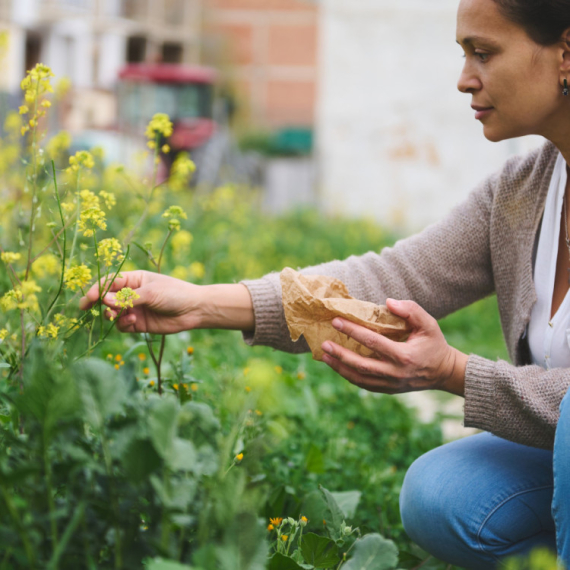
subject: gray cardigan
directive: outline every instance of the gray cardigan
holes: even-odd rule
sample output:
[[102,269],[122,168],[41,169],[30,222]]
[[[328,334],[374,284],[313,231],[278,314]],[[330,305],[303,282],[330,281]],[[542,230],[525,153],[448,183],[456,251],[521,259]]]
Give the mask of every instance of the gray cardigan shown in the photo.
[[[548,449],[552,449],[560,403],[570,384],[570,369],[547,370],[530,364],[530,355],[525,332],[536,297],[533,281],[533,252],[546,198],[558,151],[550,142],[542,147],[526,156],[511,158],[501,170],[484,181],[444,219],[421,232],[377,253],[373,252],[304,269],[302,273],[329,275],[341,279],[355,298],[381,304],[389,297],[415,301],[434,317],[439,319],[494,292],[497,296],[503,332],[513,365],[504,361],[491,361],[475,355],[469,357],[465,381],[464,426],[478,428],[515,442]],[[255,317],[255,333],[243,335],[249,345],[259,344],[294,353],[309,351],[303,338],[294,344],[290,339],[281,302],[281,290],[278,272],[256,280],[243,282],[249,289],[253,302]]]

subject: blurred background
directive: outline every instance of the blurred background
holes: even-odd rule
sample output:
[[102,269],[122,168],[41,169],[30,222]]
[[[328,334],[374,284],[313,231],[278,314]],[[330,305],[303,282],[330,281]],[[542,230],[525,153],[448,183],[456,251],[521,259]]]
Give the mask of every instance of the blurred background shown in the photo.
[[172,154],[187,149],[199,165],[195,183],[211,188],[228,182],[261,187],[264,209],[276,214],[301,206],[315,206],[326,213],[372,218],[399,236],[415,231],[441,218],[487,174],[497,169],[509,155],[526,151],[542,142],[537,136],[494,144],[486,141],[470,107],[470,97],[459,93],[455,87],[463,62],[461,49],[455,42],[455,16],[458,0],[149,0],[0,0],[0,115],[16,108],[22,99],[19,84],[26,71],[39,62],[49,65],[56,75],[57,112],[52,113],[49,131],[69,130],[78,149],[102,145],[109,161],[128,163],[130,154],[144,148],[144,127],[155,112],[168,112],[176,126],[170,142]]

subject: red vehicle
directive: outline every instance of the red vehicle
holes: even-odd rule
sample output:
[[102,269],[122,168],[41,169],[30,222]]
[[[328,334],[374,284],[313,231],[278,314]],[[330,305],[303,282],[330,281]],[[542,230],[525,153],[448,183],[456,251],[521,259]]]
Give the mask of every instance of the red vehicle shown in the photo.
[[119,130],[127,135],[143,137],[146,126],[155,113],[167,113],[174,125],[173,133],[168,142],[172,150],[171,157],[181,151],[193,151],[205,145],[212,137],[216,131],[216,124],[213,118],[214,86],[216,79],[216,71],[207,67],[170,64],[129,64],[121,70],[118,95],[119,107]]

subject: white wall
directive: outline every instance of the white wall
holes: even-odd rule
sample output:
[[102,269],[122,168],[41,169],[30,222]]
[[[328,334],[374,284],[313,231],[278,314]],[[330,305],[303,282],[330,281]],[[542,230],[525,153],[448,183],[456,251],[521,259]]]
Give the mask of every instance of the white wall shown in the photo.
[[498,168],[510,154],[537,144],[539,137],[493,144],[486,140],[470,106],[471,96],[457,92],[456,85],[463,62],[462,50],[455,42],[455,15],[459,0],[321,0],[321,69],[317,132],[321,201],[327,210],[358,215],[371,215],[387,226],[407,232],[417,230],[440,218],[465,196],[478,181]]

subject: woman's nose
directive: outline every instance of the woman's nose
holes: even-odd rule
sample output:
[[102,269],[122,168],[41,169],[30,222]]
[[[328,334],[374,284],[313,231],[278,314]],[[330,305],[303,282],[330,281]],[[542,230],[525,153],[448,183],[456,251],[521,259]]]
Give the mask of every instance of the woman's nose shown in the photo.
[[459,78],[457,85],[458,90],[463,93],[473,93],[473,92],[481,89],[482,85],[480,80],[466,61]]

